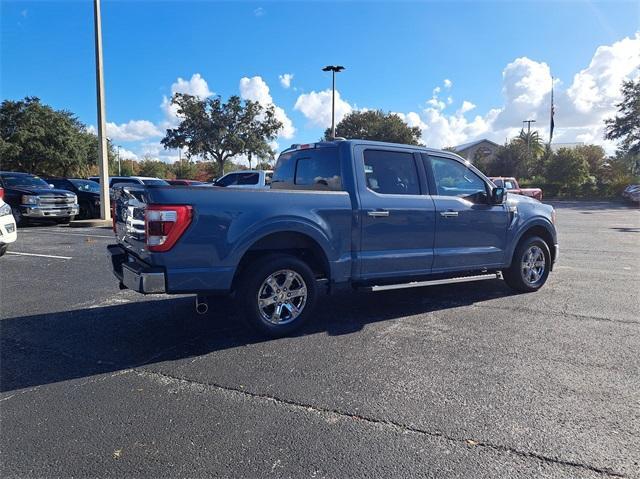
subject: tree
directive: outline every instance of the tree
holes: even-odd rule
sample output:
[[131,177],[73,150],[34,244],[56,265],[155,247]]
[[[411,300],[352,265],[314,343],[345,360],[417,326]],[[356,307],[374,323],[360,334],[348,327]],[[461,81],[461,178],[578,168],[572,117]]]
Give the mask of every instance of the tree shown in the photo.
[[[345,116],[336,126],[336,131],[339,136],[351,139],[356,139],[373,140],[404,144],[417,145],[421,145],[421,131],[419,127],[409,127],[397,114],[389,113],[386,114],[380,110],[372,111],[354,111]],[[327,129],[324,135],[324,140],[329,140],[331,136],[331,130]]]
[[526,146],[518,138],[500,147],[497,151],[495,157],[492,161],[488,161],[486,165],[481,165],[486,175],[493,176],[512,176],[521,178],[528,177],[527,150]]
[[87,131],[86,127],[70,112],[63,110],[55,110],[49,106],[43,105],[37,97],[27,97],[23,100],[18,101],[4,100],[0,106],[0,152],[2,159],[2,168],[46,175],[69,176],[82,176],[90,173],[93,165],[97,165],[97,137]]
[[605,138],[612,140],[621,140],[620,145],[622,152],[633,156],[640,155],[640,78],[635,82],[631,80],[623,82],[622,91],[623,98],[621,102],[616,105],[620,114],[612,119],[605,120],[606,127]]
[[139,161],[139,175],[144,176],[162,178],[166,178],[169,169],[169,165],[159,160],[156,160],[147,154],[140,163]]
[[177,105],[180,122],[176,128],[167,129],[165,137],[161,141],[165,148],[186,148],[189,156],[200,155],[206,160],[215,160],[219,175],[224,171],[226,162],[232,157],[250,151],[254,154],[261,150],[260,138],[266,142],[275,134],[272,130],[281,128],[281,124],[275,120],[273,106],[265,108],[256,102],[248,100],[243,102],[238,96],[231,96],[225,104],[219,97],[202,99],[187,94],[177,93],[172,99],[172,104]]
[[595,176],[599,176],[606,162],[606,154],[603,148],[598,145],[580,145],[573,148],[577,153],[585,158],[589,167],[589,174]]
[[584,154],[573,148],[560,148],[558,151],[552,154],[546,166],[546,177],[549,182],[558,186],[559,193],[569,194],[573,194],[577,193],[580,187],[587,182],[589,175],[589,166]]
[[175,175],[175,178],[182,179],[195,179],[198,174],[198,169],[197,164],[187,159],[182,159],[177,161],[170,167],[170,171]]
[[[267,161],[273,159],[275,152],[269,143],[276,138],[278,131],[282,128],[282,124],[275,116],[275,108],[271,105],[261,113],[248,112],[248,115],[254,115],[254,119],[249,127],[245,131],[243,138],[245,145],[244,152],[247,156],[250,169],[251,167],[253,155],[260,160]],[[261,105],[252,102],[246,105],[246,109],[253,108]]]

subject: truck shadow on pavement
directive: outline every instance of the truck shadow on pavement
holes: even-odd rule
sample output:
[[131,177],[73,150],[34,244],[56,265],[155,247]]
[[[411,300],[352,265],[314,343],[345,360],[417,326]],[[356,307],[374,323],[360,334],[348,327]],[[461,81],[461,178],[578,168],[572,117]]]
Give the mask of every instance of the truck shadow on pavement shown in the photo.
[[[1,321],[0,378],[0,393],[62,381],[115,372],[150,364],[200,356],[218,351],[272,340],[255,334],[245,328],[232,300],[224,297],[210,304],[210,313],[200,316],[194,312],[194,297],[179,297],[167,299],[144,300],[109,306],[10,318]],[[501,280],[495,280],[452,286],[440,286],[374,293],[352,293],[318,297],[316,317],[294,335],[295,340],[314,334],[343,335],[360,331],[368,324],[439,311],[508,296],[513,294]]]

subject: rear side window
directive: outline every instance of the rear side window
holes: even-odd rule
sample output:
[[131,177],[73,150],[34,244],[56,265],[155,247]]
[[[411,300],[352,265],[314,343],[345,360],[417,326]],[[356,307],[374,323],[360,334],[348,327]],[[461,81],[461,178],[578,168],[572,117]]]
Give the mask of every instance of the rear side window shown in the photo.
[[324,147],[320,148],[313,148],[284,153],[280,156],[273,175],[272,182],[272,189],[301,189],[324,190],[342,190],[342,185],[339,160],[337,148],[331,147]]
[[364,159],[365,175],[368,189],[377,193],[382,194],[419,195],[420,191],[418,175],[414,158],[412,153],[377,150],[365,150],[364,155]]
[[236,174],[229,174],[220,179],[216,181],[216,185],[218,186],[222,186],[226,187],[227,186],[236,185],[237,183],[237,179],[238,175]]
[[259,173],[239,173],[238,176],[237,185],[257,185],[259,181]]

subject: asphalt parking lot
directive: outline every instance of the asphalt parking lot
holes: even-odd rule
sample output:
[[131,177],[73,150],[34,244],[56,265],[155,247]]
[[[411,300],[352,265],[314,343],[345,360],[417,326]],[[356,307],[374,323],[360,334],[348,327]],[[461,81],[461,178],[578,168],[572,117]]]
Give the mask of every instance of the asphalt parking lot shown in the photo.
[[1,341],[0,373],[1,477],[494,477],[640,477],[640,210],[614,203],[559,203],[557,207],[562,257],[544,289],[535,294],[515,295],[499,280],[468,284],[321,298],[317,320],[293,338],[262,340],[240,327],[232,301],[220,300],[206,317],[194,314],[193,297],[144,297],[128,291],[118,291],[104,249],[112,241],[111,230],[46,226],[22,228],[11,252],[41,255],[9,254],[0,259]]

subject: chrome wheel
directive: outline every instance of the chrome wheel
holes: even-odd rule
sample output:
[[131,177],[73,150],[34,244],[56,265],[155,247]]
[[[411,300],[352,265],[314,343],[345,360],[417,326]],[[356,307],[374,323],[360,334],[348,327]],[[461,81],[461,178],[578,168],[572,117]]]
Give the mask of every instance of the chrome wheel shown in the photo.
[[527,249],[522,258],[521,269],[522,277],[526,283],[532,285],[538,282],[542,277],[544,275],[546,263],[544,252],[538,245],[532,245]]
[[302,313],[307,301],[307,287],[305,282],[301,275],[292,270],[284,269],[273,273],[264,280],[258,291],[258,308],[263,319],[268,322],[275,325],[283,325],[292,322]]

